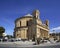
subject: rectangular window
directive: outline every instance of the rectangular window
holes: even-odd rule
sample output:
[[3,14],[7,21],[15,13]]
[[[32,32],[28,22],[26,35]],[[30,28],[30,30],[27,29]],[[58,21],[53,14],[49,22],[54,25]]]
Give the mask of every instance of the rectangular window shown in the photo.
[[21,20],[20,22],[20,27],[21,25]]
[[26,23],[28,27],[28,20]]

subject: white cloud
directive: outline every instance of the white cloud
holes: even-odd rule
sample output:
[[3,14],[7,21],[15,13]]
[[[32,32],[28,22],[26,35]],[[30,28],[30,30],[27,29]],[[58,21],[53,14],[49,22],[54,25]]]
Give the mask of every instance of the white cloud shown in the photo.
[[50,29],[50,31],[56,30],[54,31],[60,30],[60,26],[55,28]]

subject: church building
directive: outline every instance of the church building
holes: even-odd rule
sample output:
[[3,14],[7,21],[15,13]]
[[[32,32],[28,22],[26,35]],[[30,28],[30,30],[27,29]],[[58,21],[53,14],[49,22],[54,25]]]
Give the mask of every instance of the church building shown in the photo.
[[49,21],[47,20],[46,19],[44,23],[43,24],[40,18],[40,14],[39,10],[36,10],[31,13],[33,14],[28,14],[19,18],[16,19],[15,22],[14,35],[15,38],[19,38],[29,40],[35,39],[34,40],[38,38],[49,38]]

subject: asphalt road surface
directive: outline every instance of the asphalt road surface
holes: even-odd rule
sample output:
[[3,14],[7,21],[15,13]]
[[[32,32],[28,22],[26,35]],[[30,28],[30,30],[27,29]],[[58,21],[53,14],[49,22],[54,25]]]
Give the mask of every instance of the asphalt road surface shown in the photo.
[[22,43],[19,44],[6,42],[5,43],[1,42],[3,43],[0,43],[0,48],[60,48],[60,43],[49,44],[45,44],[35,45],[30,45],[32,44],[28,45],[27,43],[25,44],[20,44]]
[[48,46],[38,46],[40,45],[37,46],[33,45],[35,46],[31,45],[32,46],[26,46],[22,45],[24,46],[14,45],[0,45],[0,48],[60,48],[60,45],[56,45]]

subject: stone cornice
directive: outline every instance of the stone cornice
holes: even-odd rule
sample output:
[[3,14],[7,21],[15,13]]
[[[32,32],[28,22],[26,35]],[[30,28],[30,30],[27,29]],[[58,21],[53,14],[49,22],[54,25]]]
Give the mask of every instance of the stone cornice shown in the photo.
[[33,18],[33,16],[23,16],[21,17],[16,19],[15,22],[19,20],[19,19],[28,18]]
[[22,26],[20,27],[15,27],[15,29],[14,30],[22,28],[27,28],[29,26]]

